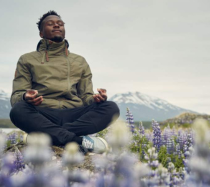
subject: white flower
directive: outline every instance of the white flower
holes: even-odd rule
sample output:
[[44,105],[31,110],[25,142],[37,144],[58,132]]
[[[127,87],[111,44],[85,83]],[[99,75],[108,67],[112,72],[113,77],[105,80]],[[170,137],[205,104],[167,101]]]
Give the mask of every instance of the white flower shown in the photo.
[[49,146],[51,145],[51,141],[50,137],[46,134],[42,133],[32,133],[28,135],[27,138],[27,144],[29,145],[36,146],[41,147],[39,146],[44,147]]
[[5,135],[4,134],[0,134],[0,157],[1,155],[1,154],[3,151],[5,145],[6,139]]
[[129,130],[127,125],[125,123],[118,121],[113,124],[111,129],[108,135],[109,138],[107,140],[112,148],[113,148],[113,151],[117,151],[121,148],[126,146],[130,143],[131,139],[131,134]]
[[196,134],[195,136],[196,144],[208,144],[210,142],[209,129],[207,121],[203,119],[196,119],[193,124],[193,129],[195,130]]
[[48,135],[41,133],[33,133],[28,135],[27,140],[28,145],[25,151],[24,152],[24,159],[26,162],[30,162],[34,165],[40,165],[40,166],[46,162],[48,162],[50,161],[52,157],[52,153],[50,147],[49,148],[50,142],[50,138]]
[[78,144],[77,144],[73,142],[72,143],[68,143],[65,147],[65,151],[62,158],[63,160],[63,165],[66,166],[70,167],[76,164],[78,164],[82,162],[84,158],[82,154],[79,151],[78,153],[79,149]]

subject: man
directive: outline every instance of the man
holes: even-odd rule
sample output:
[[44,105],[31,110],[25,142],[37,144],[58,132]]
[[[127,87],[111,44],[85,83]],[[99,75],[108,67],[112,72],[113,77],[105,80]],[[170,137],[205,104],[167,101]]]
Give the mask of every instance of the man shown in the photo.
[[107,144],[105,140],[100,138],[87,136],[105,129],[115,117],[119,117],[119,109],[115,103],[107,100],[106,89],[98,89],[99,94],[94,94],[92,86],[92,75],[89,66],[83,57],[72,53],[68,51],[68,43],[65,39],[65,32],[64,23],[59,15],[54,11],[50,11],[41,17],[38,26],[41,39],[37,47],[37,51],[25,54],[21,56],[18,62],[14,80],[13,81],[13,90],[11,98],[11,102],[12,108],[10,113],[10,117],[13,123],[19,128],[28,133],[35,132],[40,132],[47,133],[52,139],[53,145],[64,145],[70,142],[76,142],[83,148],[89,151],[100,153],[107,151]]

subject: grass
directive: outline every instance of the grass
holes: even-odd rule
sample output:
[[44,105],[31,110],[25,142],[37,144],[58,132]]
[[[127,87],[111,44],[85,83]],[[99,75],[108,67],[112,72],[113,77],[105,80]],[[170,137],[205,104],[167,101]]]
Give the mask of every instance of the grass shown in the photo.
[[[142,121],[142,123],[144,127],[144,129],[151,129],[152,125],[151,126],[152,122],[153,121]],[[134,123],[137,128],[139,128],[139,121],[135,121]]]
[[13,124],[10,119],[0,119],[0,128],[16,128]]
[[[186,129],[191,128],[192,124],[187,123],[183,124],[169,123],[162,125],[160,121],[160,127],[162,131],[165,127],[169,126],[167,125],[169,124],[170,128],[174,128],[172,127]],[[142,122],[145,130],[148,129],[148,130],[152,130],[152,121],[144,121]],[[135,123],[136,128],[139,128],[139,122],[135,121],[134,123]],[[210,122],[208,123],[209,125],[209,129],[210,127]]]
[[[179,128],[183,128],[184,129],[191,128],[192,124],[187,123],[183,124],[169,123],[166,124],[164,125],[160,125],[161,129],[161,130],[168,126],[168,124],[169,124],[170,128],[174,128],[172,127]],[[210,129],[210,122],[208,122],[208,125]]]

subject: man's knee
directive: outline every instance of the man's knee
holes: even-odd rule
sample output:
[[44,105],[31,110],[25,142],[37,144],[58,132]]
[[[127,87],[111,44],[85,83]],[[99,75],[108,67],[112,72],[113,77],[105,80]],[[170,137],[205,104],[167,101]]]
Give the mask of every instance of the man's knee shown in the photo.
[[24,102],[26,101],[22,101],[17,103],[12,107],[12,108],[10,112],[10,118],[12,122],[13,122],[15,118],[19,117],[23,114],[25,113],[23,111],[26,106],[27,108],[28,103]]
[[118,118],[120,114],[120,112],[119,108],[115,102],[111,101],[107,101],[103,103],[106,105],[107,110],[110,114],[116,118]]

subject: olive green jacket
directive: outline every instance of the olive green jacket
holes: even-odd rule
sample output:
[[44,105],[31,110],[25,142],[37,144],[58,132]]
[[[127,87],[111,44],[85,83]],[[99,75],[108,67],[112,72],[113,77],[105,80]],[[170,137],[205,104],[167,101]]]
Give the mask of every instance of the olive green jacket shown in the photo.
[[69,52],[67,48],[68,48],[68,43],[65,39],[63,42],[57,43],[42,39],[39,43],[36,51],[22,55],[18,61],[14,80],[13,81],[13,90],[11,98],[11,103],[12,107],[14,104],[23,100],[23,95],[27,89],[33,89],[38,90],[38,96],[43,96],[43,102],[39,106],[43,107],[58,108],[71,108],[83,106],[88,105],[94,102],[93,95],[92,78],[92,74],[88,64],[84,58],[78,55]]

